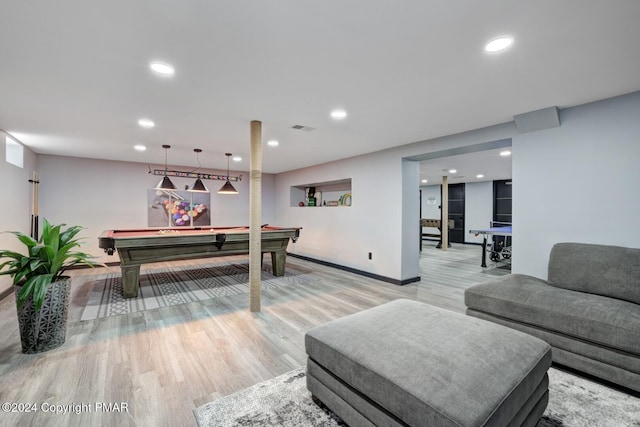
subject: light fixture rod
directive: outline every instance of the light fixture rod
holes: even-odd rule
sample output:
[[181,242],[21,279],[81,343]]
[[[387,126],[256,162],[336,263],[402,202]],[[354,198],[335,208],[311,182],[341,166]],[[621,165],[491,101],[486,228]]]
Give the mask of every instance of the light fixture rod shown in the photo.
[[168,169],[168,149],[172,148],[170,147],[172,146],[164,144],[163,143],[162,148],[165,149],[165,176]]
[[[149,170],[149,174],[160,176],[164,176],[164,175],[173,177],[194,178],[198,178],[210,180],[227,180],[227,175],[212,174],[204,173],[197,173],[193,171],[180,171],[174,170],[168,171],[157,169]],[[243,175],[239,175],[237,176],[229,176],[229,181],[242,181]]]

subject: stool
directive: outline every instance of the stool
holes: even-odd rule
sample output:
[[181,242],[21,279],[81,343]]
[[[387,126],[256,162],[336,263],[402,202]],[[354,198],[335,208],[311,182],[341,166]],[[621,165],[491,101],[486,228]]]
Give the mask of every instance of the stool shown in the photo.
[[315,397],[351,426],[534,426],[542,415],[548,402],[548,380],[547,371],[551,364],[551,348],[546,342],[506,327],[411,300],[396,300],[313,328],[305,336],[305,346],[308,357],[307,372],[307,387]]

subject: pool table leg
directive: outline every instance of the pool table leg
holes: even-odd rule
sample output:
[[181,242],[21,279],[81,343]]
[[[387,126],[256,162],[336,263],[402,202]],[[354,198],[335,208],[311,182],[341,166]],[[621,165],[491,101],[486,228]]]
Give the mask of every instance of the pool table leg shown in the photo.
[[284,276],[286,259],[286,251],[275,251],[271,252],[273,271],[274,276]]
[[131,265],[127,266],[121,266],[122,277],[123,293],[124,298],[133,298],[138,296],[139,281],[140,269],[140,265]]

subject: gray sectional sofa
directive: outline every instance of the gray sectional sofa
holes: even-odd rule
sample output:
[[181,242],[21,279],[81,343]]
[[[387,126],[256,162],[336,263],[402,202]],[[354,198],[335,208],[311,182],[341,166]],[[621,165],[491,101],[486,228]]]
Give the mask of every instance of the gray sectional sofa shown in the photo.
[[640,393],[640,249],[577,243],[557,243],[551,250],[548,268],[548,280],[521,274],[512,274],[473,286],[465,291],[465,301],[468,315],[492,321],[527,333],[542,339],[551,344],[553,361],[633,390]]

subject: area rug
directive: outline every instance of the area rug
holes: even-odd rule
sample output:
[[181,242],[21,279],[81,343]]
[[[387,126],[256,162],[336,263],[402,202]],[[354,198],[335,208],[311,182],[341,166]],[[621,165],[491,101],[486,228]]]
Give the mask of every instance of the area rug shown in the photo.
[[[332,427],[346,425],[327,408],[317,405],[306,388],[305,367],[301,367],[290,372],[206,404],[193,411],[199,427],[250,426],[307,426]],[[640,426],[640,399],[554,368],[550,368],[549,403],[542,419],[538,422],[537,427],[627,427]]]
[[[249,292],[249,269],[248,260],[234,261],[193,266],[149,269],[141,271],[139,294],[138,298],[124,298],[122,291],[122,278],[120,272],[99,276],[95,280],[82,316],[81,321],[130,313],[233,295]],[[302,267],[287,264],[284,276],[273,276],[271,265],[265,262],[262,271],[261,283],[262,289],[273,289],[294,285],[302,285],[317,280],[318,276],[311,271]]]

